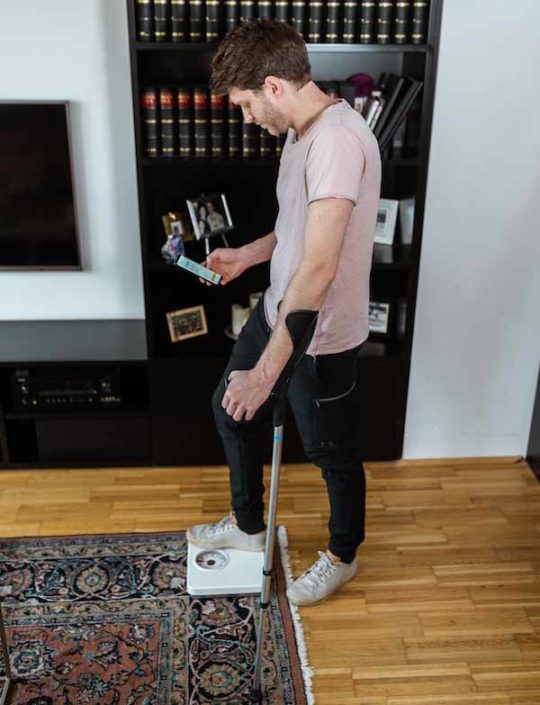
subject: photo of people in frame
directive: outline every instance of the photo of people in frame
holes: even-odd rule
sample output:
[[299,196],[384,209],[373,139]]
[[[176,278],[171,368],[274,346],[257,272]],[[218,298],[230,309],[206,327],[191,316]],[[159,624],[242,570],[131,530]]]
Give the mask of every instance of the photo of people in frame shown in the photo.
[[186,201],[190,215],[195,235],[197,239],[206,238],[215,235],[221,235],[230,230],[233,226],[225,196],[224,194],[213,194],[211,195],[202,195],[195,199],[191,199]]
[[171,342],[177,342],[198,336],[207,334],[208,330],[204,308],[203,305],[169,312],[166,315]]

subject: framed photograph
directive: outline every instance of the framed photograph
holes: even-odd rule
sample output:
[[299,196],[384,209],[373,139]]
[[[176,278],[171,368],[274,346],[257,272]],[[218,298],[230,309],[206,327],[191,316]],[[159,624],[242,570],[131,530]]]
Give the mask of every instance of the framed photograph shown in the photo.
[[168,312],[166,315],[171,342],[177,342],[198,336],[204,335],[208,333],[207,323],[204,308],[201,304],[200,306]]
[[193,229],[190,219],[187,214],[183,212],[172,211],[162,216],[162,220],[166,236],[174,235],[176,237],[180,237],[185,242],[193,239]]
[[375,301],[370,301],[369,306],[369,332],[378,335],[388,335],[391,325],[391,302]]
[[186,201],[195,237],[198,240],[216,235],[222,235],[233,228],[233,224],[225,196],[222,192],[221,194],[202,195],[194,199],[191,199]]
[[399,200],[380,199],[379,204],[374,242],[380,244],[392,245],[394,241],[394,236],[399,204]]

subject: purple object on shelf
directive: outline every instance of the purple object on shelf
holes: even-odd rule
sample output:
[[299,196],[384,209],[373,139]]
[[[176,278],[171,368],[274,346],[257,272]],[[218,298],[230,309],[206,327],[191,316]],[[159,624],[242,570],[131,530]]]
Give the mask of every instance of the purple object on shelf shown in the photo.
[[349,77],[349,78],[346,80],[354,85],[355,93],[355,97],[369,97],[371,94],[371,92],[374,88],[374,82],[372,78],[369,74],[363,73],[358,73]]

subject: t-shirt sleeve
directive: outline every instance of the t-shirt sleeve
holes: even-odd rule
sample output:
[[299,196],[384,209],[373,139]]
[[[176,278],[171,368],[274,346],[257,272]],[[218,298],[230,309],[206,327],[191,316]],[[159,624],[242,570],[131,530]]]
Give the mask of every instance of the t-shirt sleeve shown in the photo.
[[349,199],[356,204],[360,194],[361,182],[365,164],[365,157],[360,139],[348,128],[342,125],[335,125],[324,128],[314,139],[309,149],[306,164],[306,174],[307,204],[319,199],[333,197]]

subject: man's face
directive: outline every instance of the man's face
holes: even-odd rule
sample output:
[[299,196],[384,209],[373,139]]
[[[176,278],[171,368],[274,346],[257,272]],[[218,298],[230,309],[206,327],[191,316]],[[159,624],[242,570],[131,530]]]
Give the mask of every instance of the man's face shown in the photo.
[[289,122],[281,112],[269,100],[262,90],[257,92],[250,89],[242,90],[233,87],[229,93],[229,97],[234,104],[239,106],[242,110],[244,122],[249,123],[254,123],[264,128],[271,134],[275,136],[283,133],[287,131],[289,127]]

